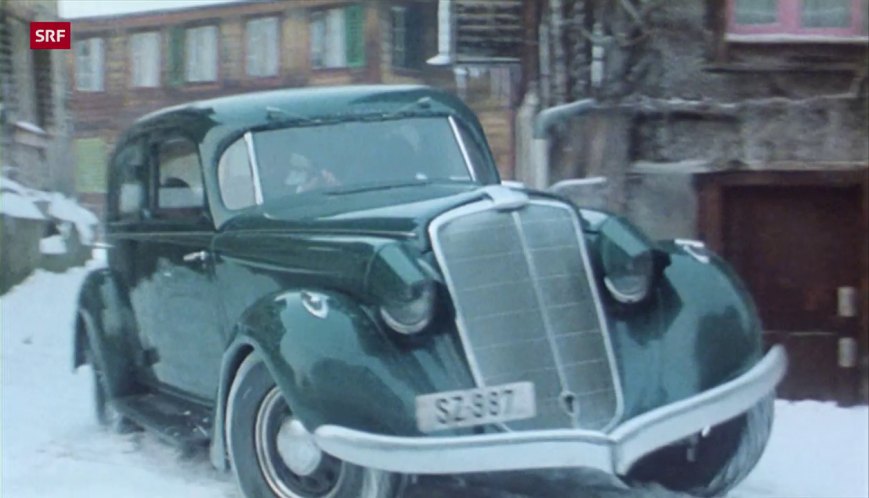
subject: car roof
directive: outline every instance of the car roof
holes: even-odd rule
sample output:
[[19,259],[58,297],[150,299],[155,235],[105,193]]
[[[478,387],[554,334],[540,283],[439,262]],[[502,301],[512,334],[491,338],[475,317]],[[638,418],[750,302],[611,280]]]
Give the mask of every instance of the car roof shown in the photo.
[[283,89],[248,93],[191,102],[158,110],[142,117],[136,121],[133,128],[144,128],[177,118],[192,119],[198,117],[214,123],[227,124],[236,123],[241,126],[250,126],[256,123],[265,123],[269,118],[269,114],[281,113],[288,119],[306,119],[347,113],[351,108],[358,112],[388,112],[409,104],[424,97],[428,97],[458,114],[466,114],[466,108],[457,98],[443,91],[420,85],[360,85],[352,86],[318,87]]

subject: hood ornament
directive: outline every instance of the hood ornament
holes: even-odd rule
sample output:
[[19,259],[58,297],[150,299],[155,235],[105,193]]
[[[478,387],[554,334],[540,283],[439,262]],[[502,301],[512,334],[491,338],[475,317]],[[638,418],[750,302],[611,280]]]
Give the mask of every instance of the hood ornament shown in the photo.
[[495,209],[499,211],[506,211],[519,209],[528,204],[529,199],[526,193],[501,185],[490,185],[482,189],[484,194],[490,198],[493,202]]

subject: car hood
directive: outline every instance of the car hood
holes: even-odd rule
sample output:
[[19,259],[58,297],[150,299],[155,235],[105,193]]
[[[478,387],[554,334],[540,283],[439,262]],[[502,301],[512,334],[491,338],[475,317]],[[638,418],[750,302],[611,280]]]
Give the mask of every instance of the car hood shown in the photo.
[[227,223],[222,229],[224,233],[240,231],[253,231],[261,234],[278,231],[285,234],[298,234],[383,237],[395,239],[402,239],[419,244],[422,251],[427,248],[426,228],[431,220],[440,214],[456,207],[482,198],[486,192],[484,188],[474,184],[426,184],[400,186],[348,192],[314,193],[268,202],[255,211],[240,215]]
[[[214,241],[213,249],[226,261],[290,277],[291,285],[341,290],[371,302],[377,302],[395,289],[382,289],[377,282],[392,282],[402,286],[415,278],[402,262],[422,257],[431,250],[427,230],[430,222],[439,215],[463,205],[482,199],[490,199],[496,203],[522,198],[506,187],[474,184],[425,184],[349,192],[305,194],[270,202],[240,214],[222,226]],[[390,278],[374,278],[378,275],[391,274]],[[537,191],[533,196],[548,196]]]

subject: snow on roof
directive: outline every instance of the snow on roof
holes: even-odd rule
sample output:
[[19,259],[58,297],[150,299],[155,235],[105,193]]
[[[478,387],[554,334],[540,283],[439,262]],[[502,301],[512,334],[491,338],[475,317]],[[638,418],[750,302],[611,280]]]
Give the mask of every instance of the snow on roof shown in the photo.
[[12,191],[7,191],[0,194],[0,214],[15,218],[41,220],[46,218],[31,199]]
[[47,134],[45,130],[37,125],[33,123],[26,121],[17,121],[13,124],[20,128],[28,131],[34,133],[43,135]]
[[38,219],[47,219],[34,201],[45,203],[45,213],[51,218],[67,221],[74,224],[79,234],[81,242],[86,245],[91,245],[94,239],[94,227],[100,222],[95,215],[72,200],[57,192],[46,192],[26,187],[17,182],[4,177],[0,177],[0,212],[8,216],[21,218]]
[[98,224],[98,218],[90,211],[82,207],[72,200],[65,197],[61,194],[57,193],[53,193],[49,195],[48,215],[52,217],[73,223],[75,225],[80,237],[81,242],[86,245],[91,245],[94,238],[94,226]]
[[11,191],[17,193],[21,195],[27,195],[29,189],[23,186],[19,183],[15,181],[2,176],[0,176],[0,190],[6,190]]

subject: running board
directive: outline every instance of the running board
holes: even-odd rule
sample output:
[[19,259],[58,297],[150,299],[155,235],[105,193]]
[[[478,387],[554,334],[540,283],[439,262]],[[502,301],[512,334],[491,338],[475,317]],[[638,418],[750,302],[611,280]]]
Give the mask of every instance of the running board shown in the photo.
[[207,446],[210,441],[210,433],[212,425],[212,409],[206,406],[168,394],[158,393],[141,394],[114,399],[114,406],[121,414],[155,434],[162,439],[186,452]]

